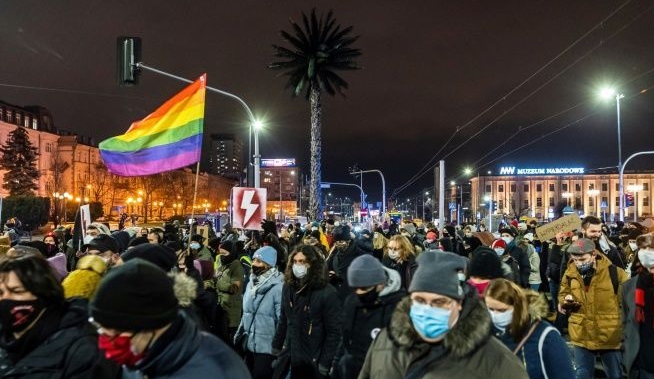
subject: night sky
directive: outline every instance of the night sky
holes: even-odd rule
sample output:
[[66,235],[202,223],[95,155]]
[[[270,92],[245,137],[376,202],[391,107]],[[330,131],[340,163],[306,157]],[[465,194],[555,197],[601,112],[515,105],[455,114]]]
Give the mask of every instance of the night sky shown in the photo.
[[[92,136],[98,141],[125,132],[131,122],[142,118],[183,87],[183,83],[144,71],[138,87],[122,88],[116,85],[115,43],[118,35],[140,36],[143,41],[143,63],[193,80],[206,71],[209,85],[240,95],[267,126],[260,139],[263,158],[295,158],[308,175],[309,161],[309,105],[302,97],[294,99],[284,90],[285,80],[266,67],[274,59],[272,44],[286,45],[277,32],[290,29],[289,18],[300,21],[302,12],[334,10],[336,19],[344,26],[353,25],[363,54],[358,61],[364,69],[341,74],[351,85],[345,96],[323,96],[323,181],[354,182],[347,168],[357,162],[362,169],[381,169],[385,174],[389,195],[427,165],[445,157],[449,179],[462,180],[458,177],[466,165],[485,172],[503,165],[528,166],[582,166],[588,169],[617,165],[615,101],[601,102],[595,95],[605,82],[619,87],[621,93],[623,160],[634,152],[654,148],[654,4],[651,0],[615,1],[341,1],[266,1],[38,0],[7,0],[0,2],[0,100],[18,105],[41,105],[52,111],[57,128]],[[205,133],[237,133],[247,143],[247,117],[238,104],[227,98],[207,92]],[[403,198],[415,195],[434,181],[430,172],[398,195]],[[363,183],[372,200],[379,200],[380,186],[378,176],[366,175]],[[642,158],[634,162],[633,168],[654,169],[654,158]],[[356,196],[355,192],[334,190],[337,196]],[[451,136],[451,142],[437,155]]]

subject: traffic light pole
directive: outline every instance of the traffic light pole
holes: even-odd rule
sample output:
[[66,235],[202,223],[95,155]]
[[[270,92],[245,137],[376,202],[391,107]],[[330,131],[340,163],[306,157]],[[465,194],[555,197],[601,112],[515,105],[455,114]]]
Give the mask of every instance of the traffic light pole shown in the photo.
[[[204,87],[208,90],[236,100],[245,110],[250,120],[250,127],[254,126],[256,122],[254,115],[249,106],[239,97],[233,94],[210,86]],[[260,158],[258,140],[258,133],[255,129],[255,141],[254,164],[254,188],[260,188]],[[187,83],[191,83],[194,81],[168,73],[146,65],[141,62],[139,62],[134,65],[138,69],[142,69],[175,79]]]

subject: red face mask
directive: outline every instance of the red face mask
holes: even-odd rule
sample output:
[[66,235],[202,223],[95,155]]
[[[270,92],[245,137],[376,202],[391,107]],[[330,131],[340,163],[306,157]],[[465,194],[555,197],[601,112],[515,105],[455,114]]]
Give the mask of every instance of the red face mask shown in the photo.
[[125,365],[129,367],[133,367],[144,357],[144,353],[138,354],[133,354],[131,347],[131,338],[133,337],[123,336],[109,337],[103,334],[100,334],[98,340],[99,348],[105,352],[105,357],[110,360],[115,362],[121,365]]
[[476,288],[478,293],[480,297],[483,297],[484,292],[487,286],[489,285],[490,281],[485,282],[481,283],[475,283],[469,280],[468,283],[472,285]]

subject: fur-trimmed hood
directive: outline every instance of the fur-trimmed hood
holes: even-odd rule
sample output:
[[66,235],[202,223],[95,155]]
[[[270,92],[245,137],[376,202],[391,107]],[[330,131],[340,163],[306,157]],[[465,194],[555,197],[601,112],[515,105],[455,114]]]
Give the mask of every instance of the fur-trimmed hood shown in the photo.
[[[446,335],[443,343],[449,355],[458,358],[464,357],[474,351],[490,337],[490,329],[491,325],[490,316],[484,305],[475,297],[466,297],[458,320],[454,326]],[[409,314],[411,303],[411,299],[407,297],[397,305],[392,318],[389,329],[389,334],[391,339],[402,348],[408,349],[417,347],[428,344],[422,340],[413,327]]]
[[528,309],[529,313],[534,320],[538,320],[545,319],[549,311],[549,307],[545,298],[538,293],[534,291],[530,290],[525,291],[528,304]]
[[197,296],[197,282],[191,277],[184,273],[179,272],[177,273],[171,273],[167,274],[173,279],[173,286],[175,297],[177,298],[178,302],[181,307],[189,307]]

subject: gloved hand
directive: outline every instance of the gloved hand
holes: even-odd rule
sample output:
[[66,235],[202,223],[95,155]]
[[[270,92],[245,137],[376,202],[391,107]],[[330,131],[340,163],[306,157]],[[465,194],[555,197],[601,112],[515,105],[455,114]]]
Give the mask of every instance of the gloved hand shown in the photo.
[[319,364],[318,369],[320,378],[323,379],[329,379],[330,375],[330,370],[329,368]]
[[273,347],[271,351],[271,355],[276,356],[274,357],[278,357],[281,354],[282,350],[282,349],[275,348]]

